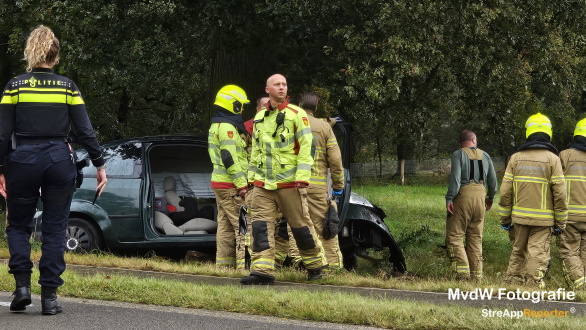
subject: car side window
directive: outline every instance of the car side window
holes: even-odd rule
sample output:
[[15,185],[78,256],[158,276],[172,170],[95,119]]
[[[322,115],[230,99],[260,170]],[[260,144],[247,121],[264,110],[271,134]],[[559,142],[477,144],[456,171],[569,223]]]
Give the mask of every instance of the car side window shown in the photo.
[[[142,178],[142,143],[133,142],[113,147],[102,148],[102,151],[106,166],[108,178]],[[96,177],[97,169],[91,164],[84,168],[83,171],[84,177]],[[82,149],[76,149],[78,160],[84,159],[89,157],[86,150]]]

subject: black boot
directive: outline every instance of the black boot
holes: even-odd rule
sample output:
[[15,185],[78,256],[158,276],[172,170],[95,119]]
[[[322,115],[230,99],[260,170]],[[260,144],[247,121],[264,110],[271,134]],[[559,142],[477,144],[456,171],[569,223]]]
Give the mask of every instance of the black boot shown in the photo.
[[42,287],[41,296],[42,315],[54,315],[61,312],[62,310],[61,306],[57,300],[57,296],[56,294],[57,288],[51,287]]
[[251,273],[250,276],[248,276],[241,278],[240,283],[243,285],[273,285],[274,283],[275,278],[272,276],[263,275],[254,273],[255,274]]
[[311,281],[318,280],[322,278],[322,269],[320,268],[316,268],[318,269],[309,269],[307,270],[308,274],[308,280]]
[[26,306],[31,304],[31,293],[30,289],[31,279],[31,273],[15,273],[14,276],[16,284],[16,289],[13,294],[14,298],[10,306],[10,311],[18,313],[26,311]]

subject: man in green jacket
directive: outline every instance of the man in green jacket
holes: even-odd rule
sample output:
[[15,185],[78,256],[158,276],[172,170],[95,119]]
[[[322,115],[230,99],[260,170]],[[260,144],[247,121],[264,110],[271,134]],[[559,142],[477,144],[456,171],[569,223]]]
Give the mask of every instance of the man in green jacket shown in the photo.
[[[447,214],[446,231],[446,244],[449,259],[457,278],[467,278],[480,279],[482,275],[482,238],[485,210],[490,210],[497,190],[497,178],[491,158],[487,153],[477,148],[477,142],[476,135],[471,130],[463,130],[460,135],[460,141],[462,148],[453,153],[451,165],[451,176],[448,191],[446,195]],[[466,247],[464,247],[463,240],[464,236],[466,241]],[[488,186],[488,197],[486,191],[486,186]]]

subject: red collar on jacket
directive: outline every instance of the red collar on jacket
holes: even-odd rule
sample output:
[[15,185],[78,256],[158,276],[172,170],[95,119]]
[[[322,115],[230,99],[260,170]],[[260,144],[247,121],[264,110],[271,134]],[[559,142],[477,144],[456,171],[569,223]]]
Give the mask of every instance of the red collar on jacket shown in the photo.
[[254,118],[253,118],[249,120],[245,122],[244,121],[244,125],[249,134],[252,136],[253,127],[254,123],[253,124]]
[[[281,111],[287,107],[289,103],[289,97],[287,97],[287,98],[283,103],[278,106],[279,111]],[[275,110],[274,109],[269,101],[267,104],[267,108],[271,111]]]

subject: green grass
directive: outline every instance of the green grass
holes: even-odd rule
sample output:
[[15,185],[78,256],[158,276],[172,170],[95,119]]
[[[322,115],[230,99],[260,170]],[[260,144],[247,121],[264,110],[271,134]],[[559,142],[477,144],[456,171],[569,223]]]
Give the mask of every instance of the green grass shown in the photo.
[[[387,215],[385,221],[396,239],[402,247],[408,270],[421,279],[438,280],[442,281],[449,277],[450,272],[445,250],[437,246],[444,246],[446,213],[444,196],[447,190],[447,186],[421,185],[406,186],[388,185],[370,185],[357,187],[352,190],[362,195],[384,210]],[[498,195],[497,193],[492,210],[486,212],[483,236],[484,278],[484,284],[500,284],[500,278],[506,271],[512,247],[508,237],[508,233],[500,228],[498,212]],[[560,285],[565,285],[561,269],[561,264],[559,252],[555,243],[557,238],[554,237],[551,250],[551,273]],[[546,280],[549,289],[559,287],[549,276]]]
[[[503,283],[501,275],[505,273],[512,248],[507,233],[500,228],[497,209],[498,195],[492,210],[486,213],[483,242],[484,268],[485,277],[480,284],[457,281],[451,276],[445,250],[437,246],[444,245],[445,218],[446,214],[444,197],[447,187],[443,185],[409,185],[405,186],[381,184],[357,185],[353,190],[369,199],[373,203],[382,208],[387,214],[386,222],[396,239],[402,247],[409,273],[414,276],[386,278],[388,269],[382,269],[368,261],[359,259],[359,272],[351,273],[343,271],[326,276],[317,283],[323,284],[419,290],[439,292],[447,292],[448,288],[474,289],[478,286],[497,288],[505,287],[514,289],[518,287]],[[177,273],[233,277],[245,276],[247,272],[215,267],[213,264],[199,263],[174,262],[154,255],[138,258],[123,257],[104,252],[85,254],[66,254],[66,261],[71,264],[159,271]],[[281,281],[306,282],[306,275],[287,268],[276,271],[276,279]],[[552,274],[562,286],[566,285],[563,279],[557,247],[552,242]],[[0,234],[0,258],[10,258],[5,241]],[[33,247],[32,260],[40,260],[40,250],[36,243]],[[582,291],[577,293],[576,301],[586,301],[586,292]],[[559,287],[549,276],[546,280],[549,289]],[[0,231],[5,222],[0,217]],[[375,253],[375,257],[383,255]],[[521,287],[529,290],[531,287]]]
[[[581,328],[584,319],[570,315],[564,318],[523,318],[519,319],[499,318],[483,318],[480,309],[464,307],[444,306],[406,301],[392,301],[367,298],[356,295],[300,290],[278,291],[261,288],[246,288],[231,286],[214,286],[155,279],[142,279],[130,276],[83,276],[70,272],[64,272],[63,277],[66,284],[59,289],[59,295],[79,298],[121,301],[135,303],[192,308],[201,308],[286,318],[373,326],[396,329],[530,329],[538,328],[557,329]],[[8,275],[6,266],[0,264],[0,290],[12,290],[12,276]],[[41,288],[35,284],[31,287],[33,292],[39,294]],[[38,270],[33,272],[33,283],[38,279]]]
[[[410,276],[387,278],[387,269],[382,269],[368,261],[359,259],[359,271],[350,273],[345,271],[328,274],[316,284],[323,284],[445,292],[450,288],[469,290],[476,288],[507,288],[511,290],[534,291],[533,287],[504,284],[501,274],[505,273],[512,248],[507,233],[500,228],[497,209],[498,195],[492,210],[486,213],[483,242],[484,268],[485,278],[479,283],[455,280],[451,275],[445,250],[437,246],[444,245],[444,237],[446,213],[444,197],[447,187],[443,185],[406,185],[371,184],[354,186],[353,190],[367,198],[387,213],[386,223],[403,250]],[[99,285],[85,287],[76,283],[87,280],[71,273],[66,273],[66,284],[61,291],[66,295],[99,299],[107,299],[188,307],[226,310],[257,314],[306,319],[413,329],[474,328],[531,328],[530,324],[564,328],[569,320],[558,320],[554,323],[542,320],[532,323],[507,320],[482,318],[479,310],[417,303],[391,304],[386,307],[378,307],[380,303],[369,298],[335,296],[336,306],[346,306],[357,303],[367,311],[372,310],[373,316],[359,316],[358,312],[342,309],[350,318],[333,314],[313,303],[318,301],[320,293],[295,293],[259,291],[259,299],[274,302],[296,300],[296,304],[285,303],[292,308],[258,307],[261,302],[250,301],[240,296],[249,291],[226,287],[217,288],[173,282],[177,288],[195,287],[189,293],[202,298],[205,304],[200,304],[184,297],[179,303],[170,302],[165,290],[127,296],[120,287],[130,283],[147,290],[152,287],[171,284],[113,276],[114,281],[107,281],[103,278],[93,277],[87,279],[88,283],[114,283],[112,289],[102,290]],[[216,267],[208,263],[174,262],[152,254],[148,256],[131,258],[104,252],[85,254],[66,254],[66,263],[85,265],[231,277],[242,277],[248,272]],[[286,268],[276,271],[276,279],[281,281],[306,282],[306,274]],[[552,246],[552,275],[564,286],[559,255],[554,239]],[[239,300],[238,304],[221,300],[215,304],[207,301],[219,291]],[[0,286],[7,290],[12,290],[12,279],[0,268]],[[4,237],[0,235],[0,258],[9,258]],[[36,243],[33,247],[32,259],[39,260],[41,251]],[[554,290],[559,286],[550,278],[546,278],[548,290]],[[586,292],[578,291],[575,301],[586,301]],[[0,220],[0,234],[3,227],[3,216]],[[243,306],[244,301],[256,308]],[[384,253],[376,253],[372,255],[382,257]],[[391,315],[385,318],[376,313]],[[257,296],[256,288],[253,296]]]

